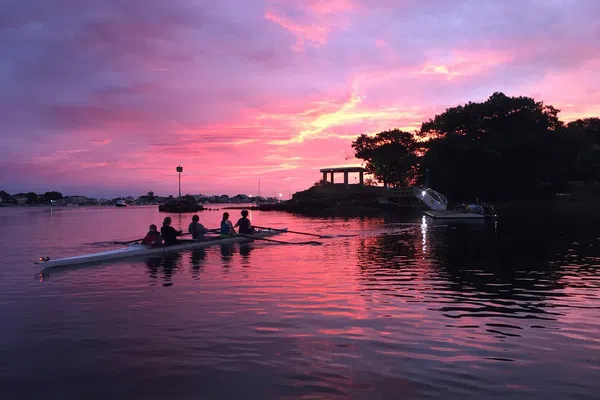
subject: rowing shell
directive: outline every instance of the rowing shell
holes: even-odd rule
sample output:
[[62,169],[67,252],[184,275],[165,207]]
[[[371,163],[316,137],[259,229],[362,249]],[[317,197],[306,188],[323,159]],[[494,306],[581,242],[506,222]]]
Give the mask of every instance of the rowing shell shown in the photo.
[[275,230],[262,230],[249,235],[224,238],[211,239],[204,241],[192,242],[155,248],[150,248],[144,245],[138,244],[133,244],[128,247],[96,253],[57,259],[40,261],[35,263],[44,267],[44,269],[53,267],[82,264],[94,262],[119,259],[137,256],[142,256],[167,253],[203,248],[215,245],[249,242],[254,238],[260,239],[280,234],[288,230],[286,228]]

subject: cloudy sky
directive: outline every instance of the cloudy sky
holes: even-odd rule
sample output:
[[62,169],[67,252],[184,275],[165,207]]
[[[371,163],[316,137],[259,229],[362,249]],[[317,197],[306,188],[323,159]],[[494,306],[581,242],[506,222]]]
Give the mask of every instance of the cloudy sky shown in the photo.
[[351,141],[358,135],[397,127],[412,130],[449,106],[484,100],[497,90],[510,95],[528,95],[560,108],[563,121],[600,113],[600,1],[593,0],[235,0],[22,0],[3,5],[0,21],[0,188],[10,192],[52,190],[97,196],[138,195],[152,190],[161,195],[177,193],[176,165],[183,165],[182,191],[192,193],[256,193],[259,175],[263,194],[303,190],[319,179],[320,167],[353,164]]

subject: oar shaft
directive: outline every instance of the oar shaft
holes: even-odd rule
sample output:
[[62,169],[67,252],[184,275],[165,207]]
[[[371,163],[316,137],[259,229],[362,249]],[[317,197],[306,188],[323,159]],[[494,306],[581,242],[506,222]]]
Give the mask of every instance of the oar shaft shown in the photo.
[[[129,244],[141,241],[145,238],[140,238],[142,239],[138,239],[129,241],[117,241],[109,242],[109,243],[125,245],[125,244]],[[180,234],[182,235],[178,235],[178,236],[189,235],[191,234],[188,232],[185,233]],[[212,231],[211,229],[210,231]]]
[[[254,240],[261,240],[275,243],[286,244],[300,245],[311,244],[320,244],[322,243],[314,241],[312,242],[294,242],[282,241],[278,240],[259,237],[250,236],[242,234],[241,234],[234,235],[239,237],[239,236]],[[226,235],[228,236],[233,237],[235,236],[233,235]]]
[[288,244],[292,244],[289,242],[283,241],[265,238],[255,237],[245,235],[241,234],[236,235],[238,236],[245,237],[254,240],[261,240],[270,242]]
[[253,226],[260,229],[264,229],[277,231],[291,233],[299,234],[303,235],[312,236],[320,238],[323,238],[323,236],[321,235],[314,234],[303,232],[287,230],[278,229],[274,228],[257,226]]

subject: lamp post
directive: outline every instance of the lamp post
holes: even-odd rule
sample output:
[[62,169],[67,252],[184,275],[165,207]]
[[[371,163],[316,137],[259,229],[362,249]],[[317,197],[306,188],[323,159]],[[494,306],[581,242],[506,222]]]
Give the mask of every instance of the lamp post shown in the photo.
[[183,171],[183,167],[181,166],[177,166],[176,169],[177,173],[178,171],[179,179],[179,198],[181,198],[181,174]]

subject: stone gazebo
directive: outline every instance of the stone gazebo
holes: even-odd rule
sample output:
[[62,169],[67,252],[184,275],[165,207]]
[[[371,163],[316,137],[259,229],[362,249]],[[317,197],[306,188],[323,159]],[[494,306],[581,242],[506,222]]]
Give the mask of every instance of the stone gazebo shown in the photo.
[[[323,175],[323,181],[333,184],[335,183],[334,178],[334,173],[344,173],[344,180],[343,184],[348,186],[349,182],[349,173],[359,173],[359,185],[364,185],[364,173],[368,171],[362,167],[340,167],[336,168],[324,168],[319,170]],[[327,178],[328,174],[330,177],[329,181]]]

